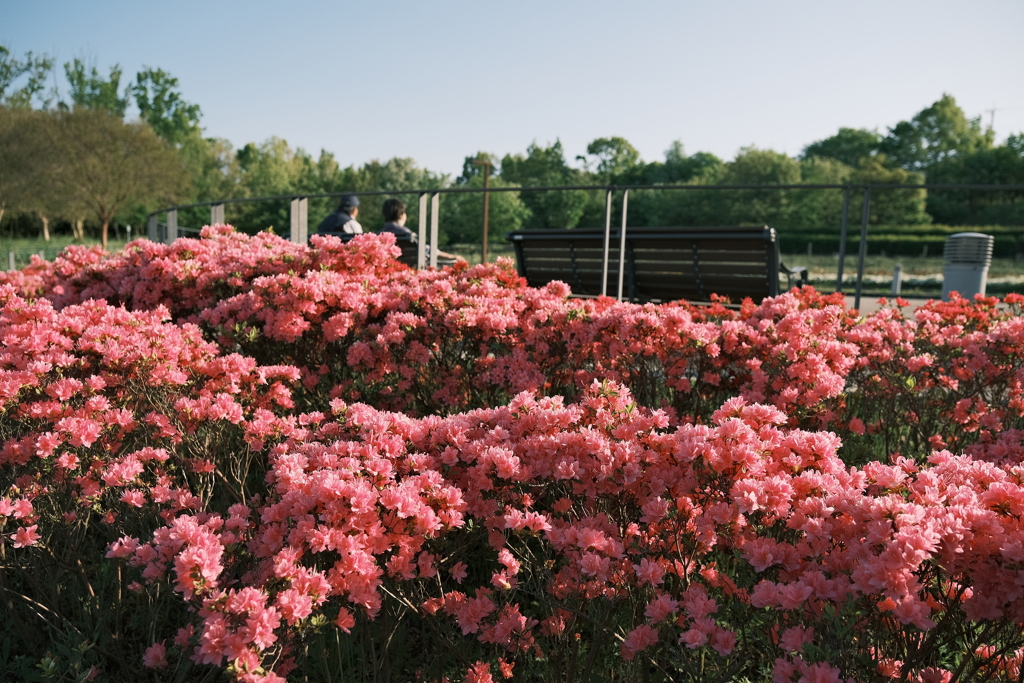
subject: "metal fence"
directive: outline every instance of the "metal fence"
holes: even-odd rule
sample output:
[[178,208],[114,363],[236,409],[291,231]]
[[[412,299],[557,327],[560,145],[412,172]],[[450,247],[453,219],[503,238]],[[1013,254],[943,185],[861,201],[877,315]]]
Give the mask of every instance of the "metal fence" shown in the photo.
[[[618,298],[622,300],[626,234],[628,230],[628,201],[630,192],[642,190],[667,191],[737,191],[842,190],[843,196],[839,242],[838,269],[835,291],[842,293],[851,203],[856,194],[861,198],[861,210],[854,308],[859,308],[862,296],[872,194],[885,190],[917,190],[950,191],[963,190],[1024,192],[1024,184],[845,184],[711,185],[595,185],[528,187],[494,187],[476,188],[458,187],[427,189],[360,191],[298,195],[284,195],[216,200],[173,206],[148,214],[147,233],[150,240],[169,243],[186,233],[198,233],[197,229],[178,226],[178,211],[186,209],[208,206],[210,210],[210,224],[225,223],[225,205],[285,200],[290,202],[290,240],[300,244],[308,241],[308,199],[339,198],[346,195],[371,196],[416,194],[419,198],[419,244],[417,264],[419,268],[436,267],[439,236],[440,197],[444,194],[480,193],[485,194],[507,192],[525,193],[540,192],[605,191],[603,287],[602,294],[607,293],[612,216],[612,201],[614,193],[621,193],[621,226],[617,235],[620,240]],[[488,238],[485,220],[484,245]],[[165,214],[165,221],[158,221],[159,214]]]

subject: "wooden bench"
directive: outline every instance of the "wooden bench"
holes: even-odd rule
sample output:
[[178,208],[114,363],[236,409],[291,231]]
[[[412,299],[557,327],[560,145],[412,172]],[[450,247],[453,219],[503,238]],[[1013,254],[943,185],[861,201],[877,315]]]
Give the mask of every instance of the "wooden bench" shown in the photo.
[[[788,268],[781,261],[778,238],[774,228],[764,227],[682,227],[628,228],[626,234],[625,275],[623,283],[623,298],[634,302],[663,302],[684,299],[691,301],[709,301],[712,294],[728,297],[735,305],[748,296],[757,302],[780,293],[779,273],[786,274],[787,288],[807,283],[807,268]],[[604,230],[596,228],[580,228],[569,230],[524,230],[509,232],[506,237],[515,249],[518,272],[533,286],[541,286],[557,279],[567,283],[575,296],[593,297],[601,294],[603,259]],[[614,297],[618,294],[619,230],[612,230],[609,246],[607,294]]]

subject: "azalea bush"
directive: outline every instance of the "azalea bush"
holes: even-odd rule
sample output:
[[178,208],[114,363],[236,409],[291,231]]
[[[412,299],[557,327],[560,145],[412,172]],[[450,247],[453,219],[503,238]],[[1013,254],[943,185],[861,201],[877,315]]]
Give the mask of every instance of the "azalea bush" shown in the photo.
[[25,301],[6,284],[0,288],[0,452],[0,529],[4,533],[0,579],[15,650],[44,652],[50,640],[97,651],[109,662],[131,671],[138,667],[131,656],[152,625],[139,618],[177,607],[163,598],[154,605],[131,589],[132,579],[104,559],[108,545],[126,532],[147,535],[181,513],[246,501],[261,486],[266,465],[257,455],[264,439],[289,431],[290,389],[299,373],[291,367],[258,367],[250,358],[222,354],[193,327],[169,324],[165,310],[132,313],[97,301],[55,310],[47,300]]
[[911,313],[901,299],[866,317],[845,307],[843,297],[801,288],[761,302],[641,305],[605,299],[573,299],[564,283],[528,288],[509,262],[418,271],[397,263],[393,237],[315,238],[311,247],[216,226],[168,246],[135,241],[118,254],[71,248],[55,261],[0,275],[0,582],[8,615],[6,665],[39,677],[128,677],[143,661],[154,680],[201,680],[219,670],[238,680],[603,680],[947,681],[1020,677],[1024,618],[1024,465],[1024,297],[931,302]]

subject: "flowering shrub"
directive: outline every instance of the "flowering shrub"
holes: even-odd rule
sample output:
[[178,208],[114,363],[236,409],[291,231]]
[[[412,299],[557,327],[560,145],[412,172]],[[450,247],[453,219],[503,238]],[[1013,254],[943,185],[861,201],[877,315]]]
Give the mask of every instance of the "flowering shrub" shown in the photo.
[[114,305],[123,305],[132,310],[152,310],[163,305],[175,320],[186,319],[236,293],[247,290],[256,278],[269,275],[299,275],[310,270],[328,270],[359,275],[367,270],[380,273],[407,269],[392,258],[397,254],[394,237],[360,236],[350,248],[343,245],[337,238],[313,236],[314,249],[293,243],[266,232],[251,237],[234,231],[229,225],[204,226],[200,238],[181,238],[169,245],[141,239],[131,242],[118,254],[108,255],[100,247],[69,246],[51,263],[33,257],[32,265],[24,270],[0,274],[0,282],[16,285],[23,296],[43,296],[59,308],[93,299],[102,299]]
[[[47,300],[24,301],[6,284],[0,290],[0,415],[0,531],[3,535],[2,586],[24,597],[21,603],[8,602],[10,617],[31,640],[47,641],[33,622],[41,617],[46,627],[66,631],[64,623],[76,624],[80,633],[111,635],[124,625],[134,599],[120,586],[95,586],[104,581],[103,556],[110,541],[126,532],[147,533],[178,514],[248,499],[253,485],[260,485],[264,466],[250,447],[270,436],[288,432],[292,422],[283,418],[291,406],[290,387],[298,373],[291,367],[258,367],[252,360],[236,355],[223,356],[192,327],[168,324],[166,311],[132,313],[96,301],[55,311]],[[83,606],[77,594],[85,589],[92,603]]]
[[900,300],[867,317],[808,287],[739,307],[571,299],[565,284],[530,289],[508,263],[417,272],[396,262],[392,237],[313,238],[313,248],[215,226],[168,246],[138,240],[116,255],[79,247],[0,278],[0,585],[11,617],[4,635],[27,653],[82,652],[40,663],[47,676],[131,675],[142,660],[158,679],[185,680],[219,666],[237,680],[332,679],[493,681],[502,678],[628,679],[821,681],[1018,679],[1021,665],[1024,418],[1024,297],[932,302],[909,315]]
[[[272,449],[269,494],[255,509],[235,505],[229,517],[182,515],[145,545],[128,538],[115,545],[114,555],[128,556],[150,582],[166,578],[194,608],[197,620],[177,633],[174,648],[202,663],[225,666],[241,680],[256,680],[256,672],[291,670],[291,657],[317,629],[349,630],[388,610],[432,622],[439,644],[530,671],[540,657],[558,670],[577,669],[583,678],[608,666],[638,675],[649,666],[686,680],[773,675],[777,681],[819,676],[823,679],[917,676],[937,665],[969,678],[1014,664],[1000,654],[1024,648],[1022,592],[1004,590],[1019,581],[1024,491],[1021,467],[1005,468],[942,452],[922,469],[907,460],[848,469],[837,456],[839,440],[830,433],[783,429],[787,417],[775,408],[733,399],[715,413],[712,426],[685,425],[669,430],[665,414],[637,409],[627,391],[615,384],[596,385],[575,405],[522,393],[506,407],[418,420],[357,405],[335,404],[334,419],[309,415],[310,428]],[[973,652],[956,654],[958,626],[984,623],[993,640],[976,642]]]

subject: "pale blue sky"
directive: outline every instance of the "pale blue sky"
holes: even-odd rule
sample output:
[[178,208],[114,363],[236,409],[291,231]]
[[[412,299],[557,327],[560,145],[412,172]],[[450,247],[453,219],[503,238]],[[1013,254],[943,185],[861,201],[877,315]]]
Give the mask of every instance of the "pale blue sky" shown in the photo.
[[19,56],[28,50],[52,54],[61,63],[84,56],[104,70],[119,62],[129,78],[144,65],[162,68],[180,79],[183,97],[202,106],[205,134],[229,139],[237,147],[276,135],[315,154],[324,147],[344,165],[404,155],[433,170],[458,175],[463,157],[481,150],[502,154],[561,139],[570,160],[597,137],[619,135],[636,145],[645,160],[660,159],[673,140],[681,139],[687,152],[708,151],[729,159],[745,144],[797,154],[807,143],[834,133],[841,126],[886,129],[950,92],[971,117],[994,108],[998,140],[1024,129],[1024,0],[827,2],[794,0],[713,2],[399,2],[229,2],[186,0],[156,3],[108,0],[0,0],[0,41]]

